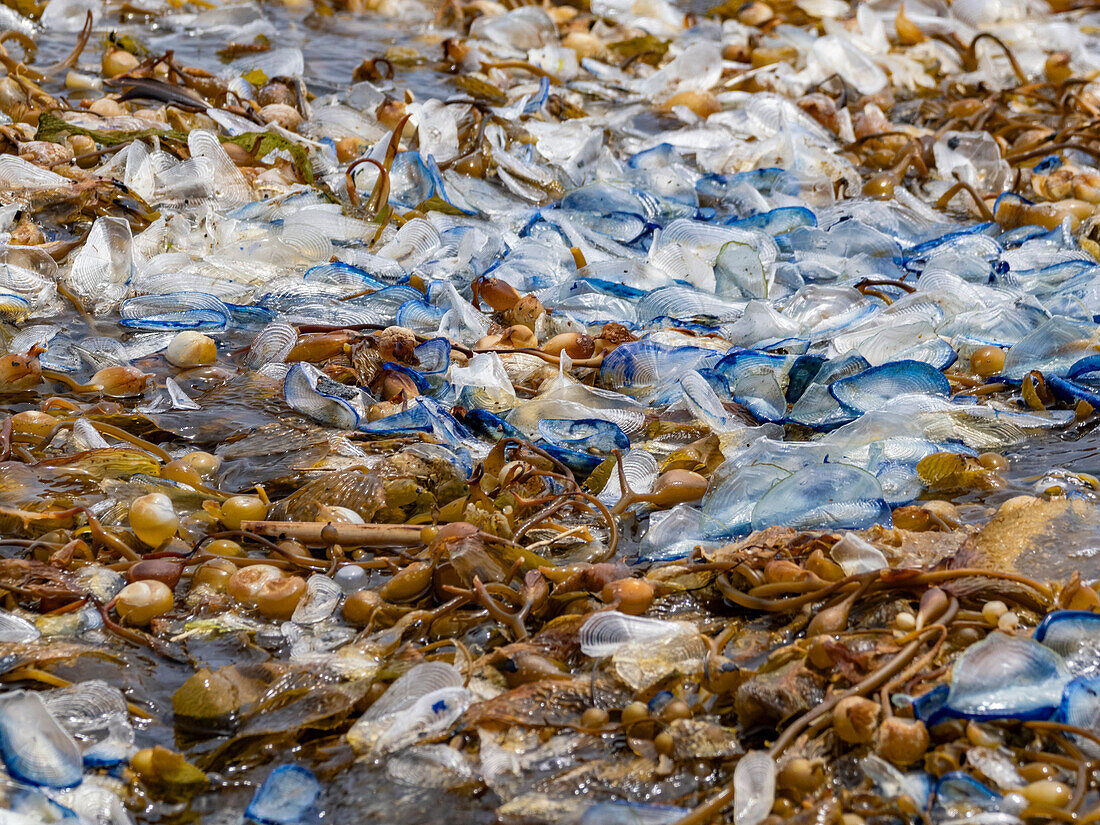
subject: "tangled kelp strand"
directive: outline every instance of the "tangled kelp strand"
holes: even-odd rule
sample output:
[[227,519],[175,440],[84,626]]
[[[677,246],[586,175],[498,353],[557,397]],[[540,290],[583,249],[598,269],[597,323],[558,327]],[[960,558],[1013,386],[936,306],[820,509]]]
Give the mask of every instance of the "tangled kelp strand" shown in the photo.
[[837,3],[496,5],[491,3],[120,6],[53,0],[9,8],[0,100],[0,472],[0,681],[42,721],[30,768],[5,749],[0,798],[12,817],[85,821],[417,822],[448,814],[469,822],[942,821],[1092,821],[1096,724],[1096,483],[1090,461],[1097,388],[1095,13],[1057,3]]

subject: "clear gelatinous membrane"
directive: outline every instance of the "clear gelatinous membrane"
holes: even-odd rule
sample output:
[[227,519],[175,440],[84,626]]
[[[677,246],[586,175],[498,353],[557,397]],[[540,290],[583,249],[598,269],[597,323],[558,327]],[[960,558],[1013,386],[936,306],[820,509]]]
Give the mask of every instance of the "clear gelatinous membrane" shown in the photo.
[[301,820],[314,804],[321,793],[321,785],[313,774],[306,768],[295,765],[283,765],[274,769],[253,796],[245,812],[246,816],[262,825],[293,825]]
[[0,694],[0,756],[9,774],[15,778],[28,784],[53,788],[70,788],[80,783],[83,775],[81,751],[75,740],[58,722],[37,693],[20,690]]
[[669,639],[684,632],[684,626],[678,623],[624,614],[617,611],[605,611],[593,615],[587,619],[578,632],[578,636],[582,652],[591,657],[600,657],[612,655],[628,644],[654,642]]
[[884,499],[881,485],[874,476],[859,468],[841,464],[824,464],[805,468],[776,483],[754,506],[751,525],[754,530],[774,525],[789,526],[798,529],[864,529],[875,524],[890,525],[891,512]]
[[953,665],[951,683],[945,707],[951,713],[971,718],[984,719],[1010,718],[1019,719],[1044,718],[1059,706],[1064,688],[1073,677],[1061,656],[1032,639],[1008,636],[995,631],[984,640],[968,648]]

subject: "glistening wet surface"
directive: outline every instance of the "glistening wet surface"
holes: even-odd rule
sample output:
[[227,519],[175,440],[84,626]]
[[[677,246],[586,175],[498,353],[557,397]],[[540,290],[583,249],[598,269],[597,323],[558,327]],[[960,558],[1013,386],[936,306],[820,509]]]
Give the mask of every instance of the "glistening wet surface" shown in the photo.
[[12,0],[0,13],[0,283],[0,824],[316,825],[323,822],[704,825],[1095,822],[1100,728],[1099,318],[1097,12],[1071,4],[998,0],[695,2],[206,3]]

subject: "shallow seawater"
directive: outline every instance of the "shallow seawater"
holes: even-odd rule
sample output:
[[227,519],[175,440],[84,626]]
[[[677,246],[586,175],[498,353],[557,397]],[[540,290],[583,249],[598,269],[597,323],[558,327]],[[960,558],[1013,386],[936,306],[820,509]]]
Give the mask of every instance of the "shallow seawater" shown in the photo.
[[[226,63],[216,53],[230,43],[250,43],[258,36],[267,37],[273,47],[301,48],[304,58],[304,79],[315,94],[348,87],[353,70],[364,60],[381,55],[390,46],[424,42],[425,37],[442,39],[432,27],[430,16],[422,10],[413,10],[413,20],[406,22],[391,18],[337,11],[326,14],[315,13],[310,4],[241,3],[231,6],[182,15],[170,13],[163,15],[163,22],[127,22],[125,13],[116,11],[111,29],[119,36],[129,35],[136,38],[152,52],[171,50],[183,64],[198,66],[215,73]],[[72,47],[73,33],[46,31],[36,38],[45,62],[61,57]],[[412,70],[402,72],[401,83],[420,94],[439,94],[443,86],[437,72]]]

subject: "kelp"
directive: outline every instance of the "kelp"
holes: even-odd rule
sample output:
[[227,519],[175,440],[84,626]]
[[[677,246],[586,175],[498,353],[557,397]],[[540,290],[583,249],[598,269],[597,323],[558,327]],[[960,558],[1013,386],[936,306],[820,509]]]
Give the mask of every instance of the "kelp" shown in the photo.
[[[132,131],[110,131],[90,129],[66,122],[54,112],[44,112],[39,118],[35,140],[60,142],[68,135],[83,135],[91,138],[98,143],[111,146],[152,138],[187,143],[187,132],[152,128]],[[286,151],[293,159],[295,166],[309,185],[315,182],[313,168],[306,147],[283,136],[268,132],[246,132],[236,135],[219,135],[221,143],[231,143],[241,147],[258,160],[275,151]]]

